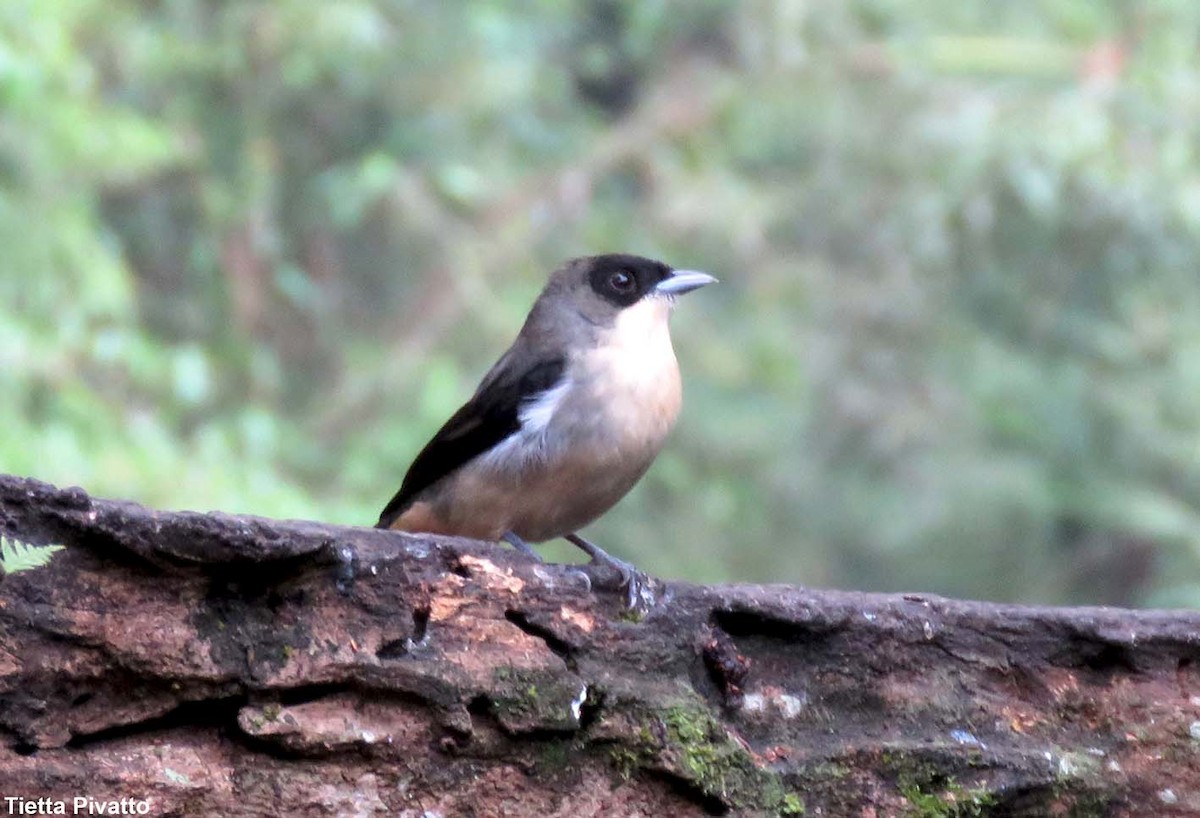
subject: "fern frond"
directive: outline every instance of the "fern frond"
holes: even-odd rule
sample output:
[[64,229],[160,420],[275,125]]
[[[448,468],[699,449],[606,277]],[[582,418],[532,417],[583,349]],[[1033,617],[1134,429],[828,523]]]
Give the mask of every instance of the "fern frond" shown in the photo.
[[61,545],[49,545],[39,546],[28,544],[12,538],[0,536],[0,574],[10,574],[33,569],[47,565],[54,554],[65,547]]

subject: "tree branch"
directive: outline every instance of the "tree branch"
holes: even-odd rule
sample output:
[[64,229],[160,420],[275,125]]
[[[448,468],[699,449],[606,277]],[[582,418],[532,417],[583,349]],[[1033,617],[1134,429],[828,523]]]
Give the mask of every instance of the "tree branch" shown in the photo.
[[1200,614],[1039,608],[771,586],[661,585],[656,607],[633,617],[599,569],[536,564],[507,549],[472,541],[229,515],[158,512],[14,477],[0,477],[0,533],[25,543],[67,545],[47,566],[0,578],[0,796],[150,800],[151,814],[626,815],[900,815],[1195,814],[1200,803]]

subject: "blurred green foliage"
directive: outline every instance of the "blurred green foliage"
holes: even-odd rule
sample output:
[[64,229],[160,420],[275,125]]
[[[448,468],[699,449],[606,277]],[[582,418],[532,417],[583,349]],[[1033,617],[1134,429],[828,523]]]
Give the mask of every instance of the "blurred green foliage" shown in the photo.
[[151,504],[371,524],[415,454],[510,340],[548,272],[569,255],[624,249],[715,273],[723,282],[684,301],[674,323],[689,398],[672,444],[637,490],[591,531],[608,548],[663,576],[936,591],[998,599],[1179,605],[1200,604],[1200,51],[1200,5],[1182,0],[904,3],[893,0],[608,0],[511,2],[9,0],[0,10],[0,442],[0,469]]

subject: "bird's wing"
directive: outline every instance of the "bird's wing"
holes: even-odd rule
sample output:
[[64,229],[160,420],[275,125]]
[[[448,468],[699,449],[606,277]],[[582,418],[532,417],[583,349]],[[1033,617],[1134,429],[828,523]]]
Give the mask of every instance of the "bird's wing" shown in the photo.
[[387,528],[405,511],[418,494],[469,461],[486,452],[521,428],[520,411],[523,405],[535,399],[561,382],[566,363],[564,357],[547,357],[519,366],[513,364],[514,355],[510,350],[486,375],[472,398],[451,417],[420,452],[410,467],[398,492],[382,511],[376,527]]

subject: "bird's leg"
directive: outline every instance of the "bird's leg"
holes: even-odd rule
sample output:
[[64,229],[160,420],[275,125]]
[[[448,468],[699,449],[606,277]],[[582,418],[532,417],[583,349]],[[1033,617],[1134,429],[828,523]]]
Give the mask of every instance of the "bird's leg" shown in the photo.
[[641,604],[654,605],[654,595],[647,576],[630,563],[612,556],[598,546],[576,534],[567,534],[564,538],[578,547],[591,557],[592,563],[611,567],[620,574],[622,581],[621,587],[625,588],[627,593],[627,607],[632,610]]
[[501,539],[513,546],[515,549],[539,562],[543,561],[541,555],[536,551],[518,535],[512,531],[507,531],[503,534]]

